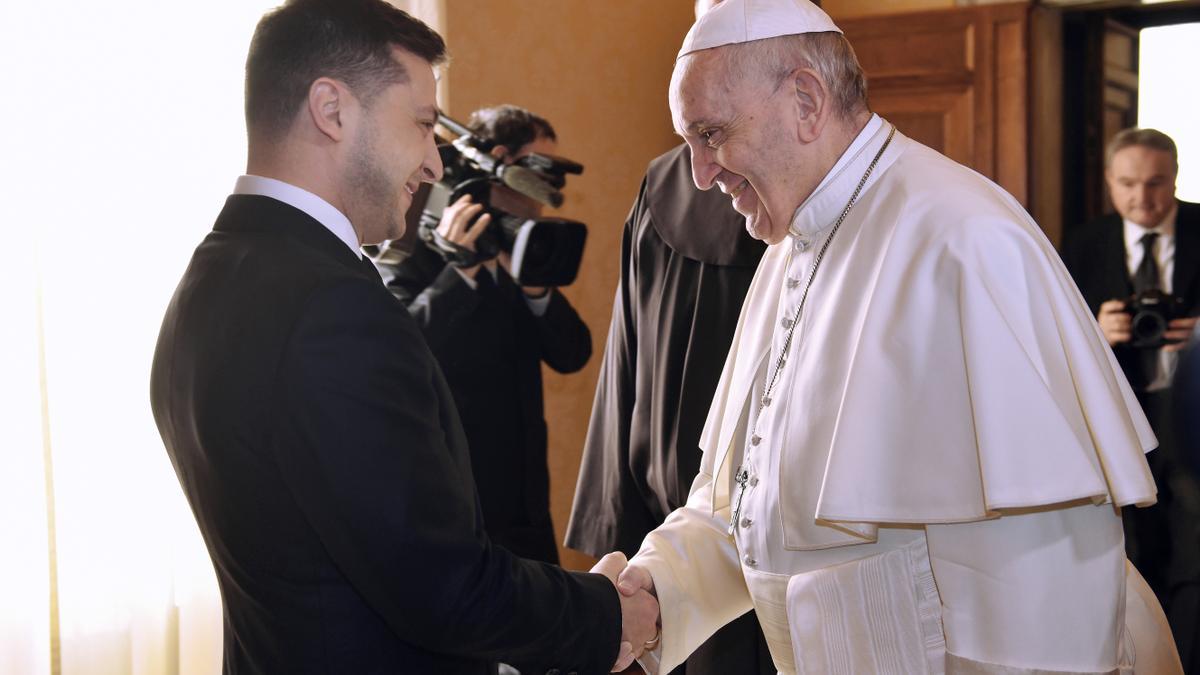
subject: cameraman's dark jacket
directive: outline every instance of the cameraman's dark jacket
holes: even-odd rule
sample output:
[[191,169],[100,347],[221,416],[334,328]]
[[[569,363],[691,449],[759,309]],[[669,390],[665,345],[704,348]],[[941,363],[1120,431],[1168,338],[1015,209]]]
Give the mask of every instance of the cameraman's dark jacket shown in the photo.
[[[1098,315],[1101,304],[1111,299],[1129,299],[1133,294],[1133,287],[1128,270],[1122,217],[1115,212],[1081,227],[1065,237],[1061,250],[1064,262],[1094,315]],[[1200,312],[1200,235],[1200,205],[1180,201],[1176,217],[1175,238],[1176,249],[1172,282],[1172,295],[1182,298],[1185,316],[1193,316]],[[1139,381],[1138,369],[1131,366],[1136,350],[1118,344],[1113,349],[1134,390],[1143,390],[1147,383]]]
[[456,270],[444,264],[440,256],[418,243],[411,256],[395,267],[383,270],[391,290],[411,311],[446,376],[463,421],[484,516],[485,527],[494,542],[524,557],[558,563],[558,555],[549,508],[549,478],[547,464],[547,435],[543,409],[542,361],[559,373],[576,372],[586,364],[592,352],[590,332],[566,298],[552,289],[545,315],[535,317],[518,285],[499,267],[495,277],[482,267],[476,276],[478,288],[473,290]]

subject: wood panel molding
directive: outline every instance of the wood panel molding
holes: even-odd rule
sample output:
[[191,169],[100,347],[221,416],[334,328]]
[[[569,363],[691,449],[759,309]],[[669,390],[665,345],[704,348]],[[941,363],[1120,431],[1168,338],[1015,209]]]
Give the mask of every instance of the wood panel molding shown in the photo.
[[895,123],[902,132],[995,180],[1027,206],[1029,199],[1029,6],[1024,2],[845,20],[840,25],[854,48],[867,75],[871,108]]

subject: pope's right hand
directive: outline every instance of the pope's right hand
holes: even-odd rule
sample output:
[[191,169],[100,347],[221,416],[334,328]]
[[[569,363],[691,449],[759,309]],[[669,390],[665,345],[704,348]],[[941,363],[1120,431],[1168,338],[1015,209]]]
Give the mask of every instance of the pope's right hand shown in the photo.
[[1126,309],[1126,302],[1119,300],[1109,300],[1102,304],[1097,318],[1102,331],[1110,346],[1114,346],[1128,342],[1131,338],[1131,318]]

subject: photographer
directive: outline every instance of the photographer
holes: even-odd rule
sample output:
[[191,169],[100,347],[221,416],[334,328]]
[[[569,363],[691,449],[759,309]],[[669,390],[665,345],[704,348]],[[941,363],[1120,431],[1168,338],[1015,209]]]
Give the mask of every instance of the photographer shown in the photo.
[[[554,563],[559,559],[549,509],[549,477],[547,465],[547,434],[543,410],[542,361],[559,373],[578,372],[591,356],[590,331],[564,296],[553,288],[518,286],[512,277],[509,254],[502,250],[496,258],[465,267],[452,265],[428,247],[418,243],[411,255],[390,270],[394,275],[388,285],[418,322],[449,383],[465,429],[486,528],[493,541],[521,556]],[[475,111],[468,124],[473,135],[494,145],[488,153],[508,166],[530,153],[554,153],[557,135],[547,121],[519,107],[506,105]],[[494,219],[467,194],[445,207],[436,231],[446,241],[472,252]],[[531,219],[540,215],[541,204],[502,185],[494,185],[489,198],[491,209]]]
[[1179,353],[1196,324],[1200,306],[1200,205],[1180,201],[1174,198],[1178,159],[1175,143],[1159,130],[1134,128],[1118,132],[1106,148],[1106,183],[1116,212],[1084,226],[1063,242],[1062,258],[1098,320],[1161,445],[1147,457],[1159,490],[1159,503],[1148,509],[1127,509],[1124,515],[1128,555],[1158,596],[1171,622],[1185,668],[1200,664],[1193,635],[1200,610],[1200,528],[1200,492],[1178,456],[1171,419],[1173,383]]

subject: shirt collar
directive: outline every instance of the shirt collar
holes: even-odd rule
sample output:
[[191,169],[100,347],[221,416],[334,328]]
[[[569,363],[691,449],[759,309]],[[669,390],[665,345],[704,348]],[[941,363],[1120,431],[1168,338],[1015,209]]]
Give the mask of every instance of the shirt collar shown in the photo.
[[876,152],[886,136],[880,133],[884,130],[884,119],[873,113],[870,119],[812,193],[795,212],[789,230],[789,236],[811,235],[831,226],[862,177],[875,155],[865,152],[869,148]]
[[263,196],[278,200],[300,210],[319,222],[348,246],[358,258],[362,259],[362,253],[357,234],[346,216],[322,198],[313,193],[288,183],[272,178],[250,175],[242,175],[237,179],[233,194]]
[[1123,220],[1124,236],[1127,250],[1134,250],[1135,246],[1140,246],[1140,241],[1144,235],[1151,233],[1160,234],[1160,240],[1172,239],[1175,233],[1175,227],[1178,208],[1177,200],[1164,219],[1155,228],[1147,228],[1128,220]]

